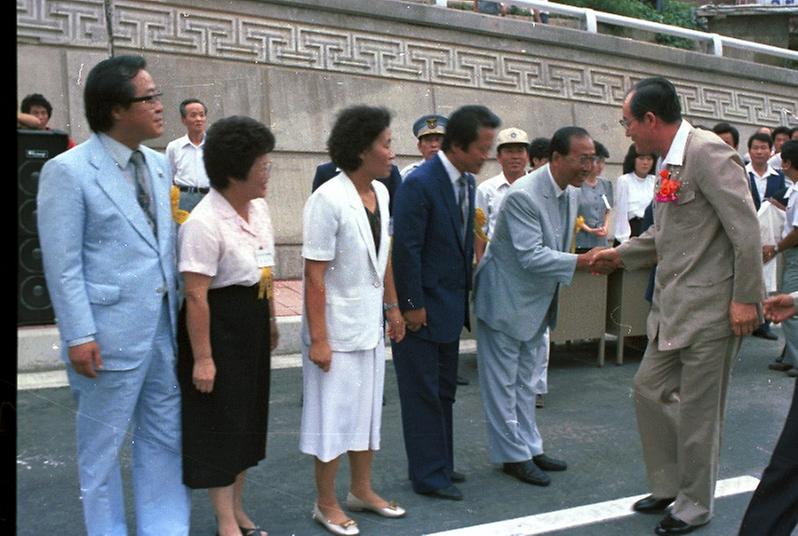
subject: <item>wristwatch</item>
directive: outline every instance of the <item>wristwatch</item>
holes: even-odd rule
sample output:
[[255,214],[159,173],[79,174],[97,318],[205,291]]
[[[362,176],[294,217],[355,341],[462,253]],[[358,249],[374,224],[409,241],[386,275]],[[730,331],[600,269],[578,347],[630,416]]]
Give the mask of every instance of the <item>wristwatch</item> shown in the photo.
[[396,308],[398,307],[398,303],[384,303],[383,306],[384,313],[394,308]]

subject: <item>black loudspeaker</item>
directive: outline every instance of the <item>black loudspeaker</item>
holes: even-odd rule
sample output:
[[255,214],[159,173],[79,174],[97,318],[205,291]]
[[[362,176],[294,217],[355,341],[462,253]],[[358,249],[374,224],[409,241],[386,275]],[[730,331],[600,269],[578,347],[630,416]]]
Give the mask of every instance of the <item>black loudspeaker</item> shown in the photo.
[[18,310],[17,325],[48,324],[54,323],[54,314],[44,278],[41,251],[38,238],[36,215],[36,200],[40,171],[47,160],[67,150],[68,137],[65,133],[54,131],[18,130]]

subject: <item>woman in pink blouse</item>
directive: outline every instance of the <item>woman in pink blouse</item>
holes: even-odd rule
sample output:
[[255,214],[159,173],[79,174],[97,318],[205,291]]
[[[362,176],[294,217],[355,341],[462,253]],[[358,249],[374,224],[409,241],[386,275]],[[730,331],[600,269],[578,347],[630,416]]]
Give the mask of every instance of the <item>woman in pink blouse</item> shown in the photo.
[[180,318],[178,337],[178,374],[182,395],[183,447],[183,480],[190,488],[208,488],[220,536],[266,536],[242,509],[242,500],[246,469],[254,466],[265,457],[270,373],[270,351],[276,347],[278,335],[271,294],[271,274],[274,264],[274,241],[269,209],[265,199],[271,166],[269,154],[274,148],[274,136],[264,125],[248,117],[233,116],[218,121],[207,131],[203,160],[212,189],[195,208],[179,232],[179,269],[184,278],[186,299]]

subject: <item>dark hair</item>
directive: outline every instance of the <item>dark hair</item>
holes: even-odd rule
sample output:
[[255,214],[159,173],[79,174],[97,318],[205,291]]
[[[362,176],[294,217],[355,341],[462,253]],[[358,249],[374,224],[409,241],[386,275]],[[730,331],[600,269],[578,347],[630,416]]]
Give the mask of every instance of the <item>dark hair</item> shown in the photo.
[[232,116],[216,121],[207,132],[204,145],[204,165],[211,184],[215,189],[221,191],[227,188],[230,183],[230,178],[240,181],[246,180],[255,160],[273,150],[275,145],[275,138],[271,131],[263,124],[253,118],[242,116]]
[[726,133],[730,133],[733,139],[734,144],[735,148],[739,145],[739,131],[735,127],[730,124],[726,122],[722,122],[717,124],[713,127],[712,131],[718,135]]
[[332,162],[338,167],[346,172],[357,170],[362,164],[360,154],[369,149],[382,132],[390,126],[391,114],[385,107],[374,107],[363,105],[357,105],[343,109],[338,113],[334,124],[327,141],[327,148]]
[[778,134],[784,134],[788,136],[788,139],[791,134],[791,130],[789,127],[785,126],[781,126],[774,128],[772,132],[772,137],[775,143],[775,139]]
[[681,120],[681,104],[674,85],[668,80],[662,77],[652,77],[638,81],[631,90],[630,111],[635,118],[642,120],[646,113],[651,112],[664,122],[671,124]]
[[198,99],[194,98],[184,99],[180,104],[179,107],[181,118],[185,118],[187,114],[186,107],[191,104],[198,103],[202,105],[205,113],[207,116],[207,106],[203,102]]
[[597,157],[602,159],[606,159],[610,157],[609,151],[607,149],[603,144],[599,142],[594,140],[595,152]]
[[528,148],[529,162],[532,163],[534,158],[540,159],[545,158],[547,159],[549,155],[549,145],[550,143],[548,138],[539,137],[532,140]]
[[84,93],[84,104],[86,116],[92,131],[97,132],[107,132],[113,127],[114,121],[112,115],[113,107],[120,106],[127,108],[131,105],[130,99],[134,98],[135,88],[131,81],[142,70],[146,67],[146,61],[142,56],[123,55],[109,58],[98,63],[89,73],[86,82]]
[[573,126],[566,127],[562,127],[555,132],[550,141],[548,157],[551,161],[555,152],[563,156],[568,155],[570,151],[571,139],[576,138],[589,137],[589,133],[584,128]]
[[793,135],[797,132],[798,132],[798,127],[797,127],[790,129],[790,137],[792,138]]
[[42,94],[36,93],[27,95],[22,101],[21,106],[21,112],[26,114],[30,112],[32,106],[41,106],[45,108],[47,112],[48,118],[52,116],[52,105]]
[[747,146],[750,151],[754,141],[759,141],[766,142],[771,150],[773,146],[773,139],[769,135],[762,133],[754,133],[749,137]]
[[449,151],[452,146],[456,146],[466,151],[471,143],[477,139],[479,128],[490,128],[495,129],[500,126],[501,120],[492,112],[487,107],[480,105],[466,105],[456,110],[449,118],[446,126],[446,130],[441,149],[445,152]]
[[624,174],[630,173],[635,170],[635,161],[637,157],[648,156],[652,157],[653,161],[651,170],[647,173],[653,174],[656,165],[657,155],[653,153],[638,153],[634,144],[631,144],[623,161],[622,170]]
[[789,162],[794,167],[798,168],[798,140],[788,140],[782,145],[780,154],[781,156],[782,162]]

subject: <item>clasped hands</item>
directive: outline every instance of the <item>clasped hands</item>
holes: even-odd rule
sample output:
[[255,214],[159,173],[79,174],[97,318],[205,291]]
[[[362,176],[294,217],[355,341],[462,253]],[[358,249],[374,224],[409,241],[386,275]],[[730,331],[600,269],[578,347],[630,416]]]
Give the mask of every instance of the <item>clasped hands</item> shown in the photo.
[[577,256],[577,270],[588,271],[592,273],[604,275],[609,274],[617,269],[622,267],[622,262],[619,254],[615,248],[609,248],[597,247]]

